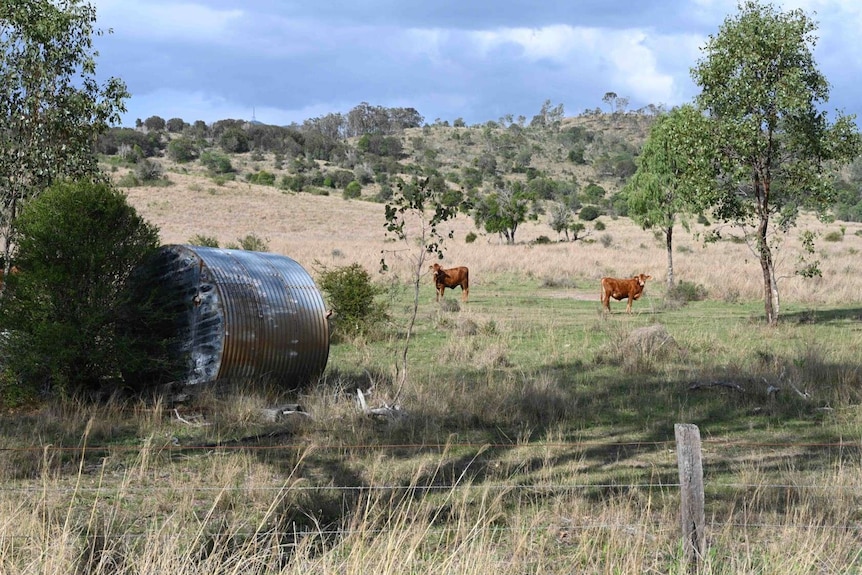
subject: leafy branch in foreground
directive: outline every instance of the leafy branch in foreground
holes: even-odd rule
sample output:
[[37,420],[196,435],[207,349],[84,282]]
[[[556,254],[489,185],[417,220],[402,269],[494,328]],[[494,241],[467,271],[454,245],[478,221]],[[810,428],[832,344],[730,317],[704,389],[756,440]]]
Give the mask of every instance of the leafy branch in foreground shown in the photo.
[[97,136],[119,121],[128,93],[123,81],[111,77],[101,85],[97,82],[96,65],[97,52],[93,49],[93,37],[101,35],[101,31],[95,28],[96,10],[90,3],[82,0],[69,0],[59,3],[46,0],[33,0],[25,2],[0,2],[0,116],[3,120],[0,136],[0,248],[5,258],[5,274],[9,272],[15,244],[15,223],[24,205],[56,181],[64,178],[93,180],[101,177],[93,145]]

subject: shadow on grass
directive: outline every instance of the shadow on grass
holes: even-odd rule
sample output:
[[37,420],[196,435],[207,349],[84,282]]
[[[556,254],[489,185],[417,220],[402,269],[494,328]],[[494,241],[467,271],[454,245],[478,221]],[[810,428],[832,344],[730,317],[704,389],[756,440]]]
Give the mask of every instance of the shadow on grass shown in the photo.
[[837,309],[811,309],[792,312],[782,314],[779,318],[780,323],[803,324],[819,324],[842,323],[850,321],[859,322],[862,318],[862,308],[839,308]]

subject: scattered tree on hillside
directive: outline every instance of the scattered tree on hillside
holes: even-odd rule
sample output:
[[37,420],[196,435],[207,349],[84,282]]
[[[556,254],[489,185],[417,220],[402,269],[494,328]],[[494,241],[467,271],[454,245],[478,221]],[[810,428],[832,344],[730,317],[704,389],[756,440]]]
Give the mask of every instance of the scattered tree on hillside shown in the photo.
[[346,122],[346,136],[351,137],[366,134],[390,134],[402,131],[407,128],[420,127],[424,119],[414,108],[387,108],[379,106],[372,106],[366,102],[362,102],[347,113]]
[[519,186],[514,185],[500,188],[484,196],[473,209],[473,217],[476,225],[484,227],[486,232],[499,234],[510,245],[515,243],[515,235],[519,226],[530,218],[536,219],[537,215],[533,206],[535,198],[532,194]]
[[683,227],[688,230],[687,214],[698,211],[698,207],[690,202],[706,194],[690,194],[691,189],[711,189],[714,165],[708,143],[707,119],[691,105],[673,109],[668,115],[659,118],[653,126],[637,161],[637,171],[622,190],[627,197],[629,216],[645,229],[658,228],[664,233],[667,256],[667,288],[674,288],[673,243],[673,229],[678,218]]
[[166,122],[161,116],[153,115],[144,120],[144,125],[148,130],[155,131],[161,131],[165,130],[166,126]]
[[626,111],[629,103],[629,98],[627,97],[619,96],[616,92],[610,91],[604,94],[602,101],[609,106],[612,114],[616,115]]
[[182,132],[187,125],[181,118],[175,117],[168,120],[167,121],[165,126],[168,132],[175,133]]
[[770,243],[770,224],[777,218],[777,230],[785,231],[794,225],[800,208],[828,209],[835,193],[826,169],[851,160],[859,154],[860,140],[853,118],[840,115],[832,125],[817,105],[828,100],[829,83],[816,66],[813,57],[815,23],[800,9],[780,13],[771,5],[763,5],[755,0],[748,0],[740,4],[738,14],[725,20],[717,35],[710,37],[704,49],[705,56],[692,71],[693,79],[702,90],[696,101],[708,113],[714,125],[709,139],[717,146],[720,174],[717,192],[708,198],[717,217],[742,229],[760,263],[763,276],[766,322],[776,325],[779,314],[779,295],[773,253],[778,244]]
[[92,38],[102,33],[94,27],[97,12],[90,3],[80,0],[68,0],[60,4],[46,0],[33,0],[25,2],[0,2],[0,152],[0,234],[5,271],[9,271],[14,243],[13,233],[18,213],[25,203],[39,194],[56,179],[67,177],[100,177],[94,145],[97,136],[119,120],[128,94],[125,84],[119,79],[109,78],[100,86],[96,80],[96,54],[92,46]]
[[539,113],[532,118],[530,126],[534,128],[550,129],[554,131],[558,131],[562,123],[564,116],[564,107],[562,103],[552,107],[551,100],[546,100],[543,105]]
[[610,107],[612,114],[615,110],[615,103],[618,96],[615,92],[611,91],[606,92],[602,98],[602,101]]
[[549,225],[557,234],[564,233],[567,241],[569,241],[569,230],[572,223],[573,212],[567,204],[563,203],[557,203],[552,207],[549,221]]
[[220,134],[219,141],[219,145],[225,152],[232,153],[243,153],[248,152],[250,148],[248,136],[243,128],[237,127],[230,127]]

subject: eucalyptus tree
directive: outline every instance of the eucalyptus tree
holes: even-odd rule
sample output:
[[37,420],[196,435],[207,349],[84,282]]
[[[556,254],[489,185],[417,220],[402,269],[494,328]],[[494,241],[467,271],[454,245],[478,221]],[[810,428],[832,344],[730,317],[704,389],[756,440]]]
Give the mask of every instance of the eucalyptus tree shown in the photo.
[[514,185],[507,185],[488,194],[479,201],[473,210],[473,219],[477,226],[483,226],[486,232],[499,234],[510,245],[515,244],[515,235],[519,226],[529,219],[537,219],[538,215],[535,204],[535,195],[515,182]]
[[766,321],[771,325],[777,323],[779,312],[779,294],[773,253],[779,244],[771,243],[773,222],[779,233],[794,227],[800,208],[813,208],[823,215],[831,204],[834,193],[829,170],[856,157],[861,146],[854,118],[839,113],[832,124],[820,106],[828,101],[829,85],[813,59],[816,24],[804,11],[797,9],[781,12],[771,5],[748,0],[739,5],[737,14],[726,18],[716,35],[710,36],[703,50],[704,56],[692,70],[692,77],[702,91],[695,99],[715,125],[710,134],[718,150],[719,184],[715,194],[709,199],[716,217],[740,227],[759,261],[763,276]]
[[687,216],[703,209],[698,201],[709,197],[708,192],[713,189],[714,163],[708,134],[709,120],[691,105],[674,108],[670,113],[658,118],[653,126],[637,160],[637,171],[624,188],[629,210],[629,216],[645,229],[658,228],[664,233],[667,256],[667,288],[674,288],[673,243],[673,233],[677,220],[688,231]]
[[96,10],[91,4],[82,0],[20,0],[0,3],[0,238],[7,273],[14,245],[13,231],[17,216],[24,203],[38,195],[55,180],[63,178],[99,178],[99,170],[95,148],[97,136],[119,121],[128,94],[124,82],[112,77],[100,85],[96,78],[96,53],[92,40],[103,33],[95,28]]

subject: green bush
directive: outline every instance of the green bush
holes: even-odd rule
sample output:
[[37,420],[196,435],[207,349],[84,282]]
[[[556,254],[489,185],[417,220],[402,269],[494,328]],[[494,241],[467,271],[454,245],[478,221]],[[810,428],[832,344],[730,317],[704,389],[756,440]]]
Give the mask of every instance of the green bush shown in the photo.
[[124,366],[143,361],[129,339],[121,334],[123,311],[128,302],[126,282],[132,271],[159,246],[158,230],[143,220],[127,202],[125,195],[105,184],[76,182],[55,184],[26,205],[17,220],[18,242],[16,264],[23,272],[10,278],[0,313],[0,328],[9,332],[0,345],[5,366],[26,391],[85,397],[93,397],[95,393],[112,391]]
[[596,220],[594,224],[594,229],[598,231],[603,231],[606,229],[606,225],[600,220]]
[[237,243],[232,243],[227,246],[228,249],[240,249],[250,251],[267,252],[269,249],[268,242],[253,233],[250,233],[245,236],[237,239]]
[[228,127],[221,135],[219,139],[219,146],[226,152],[235,154],[248,152],[250,148],[247,134],[240,127]]
[[247,179],[251,183],[268,186],[274,186],[276,179],[276,175],[266,170],[262,170],[255,173],[249,175]]
[[124,188],[135,187],[142,185],[141,184],[134,172],[130,171],[125,174],[117,181],[117,185]]
[[361,186],[358,181],[353,180],[344,188],[343,195],[343,199],[355,199],[361,197]]
[[465,242],[469,244],[475,242],[477,238],[477,234],[471,231],[466,234],[465,238]]
[[591,205],[586,205],[582,207],[578,214],[579,219],[586,221],[593,221],[601,215],[601,212],[598,207]]
[[215,237],[198,234],[189,239],[188,242],[190,245],[206,247],[219,248],[219,242]]
[[168,157],[179,163],[185,163],[195,160],[198,156],[198,150],[196,145],[191,139],[184,137],[179,137],[174,139],[168,144],[167,151]]
[[388,319],[386,303],[376,299],[386,291],[379,286],[375,286],[371,280],[371,276],[358,262],[347,266],[341,266],[330,269],[323,266],[318,271],[318,285],[326,295],[330,309],[334,312],[333,335],[337,337],[343,336],[350,337],[369,334]]
[[677,303],[684,304],[693,301],[700,301],[706,299],[708,295],[706,288],[702,285],[686,281],[680,281],[667,291],[666,295],[666,299]]
[[234,171],[229,157],[220,153],[209,151],[201,154],[200,161],[203,166],[212,174],[226,174]]

